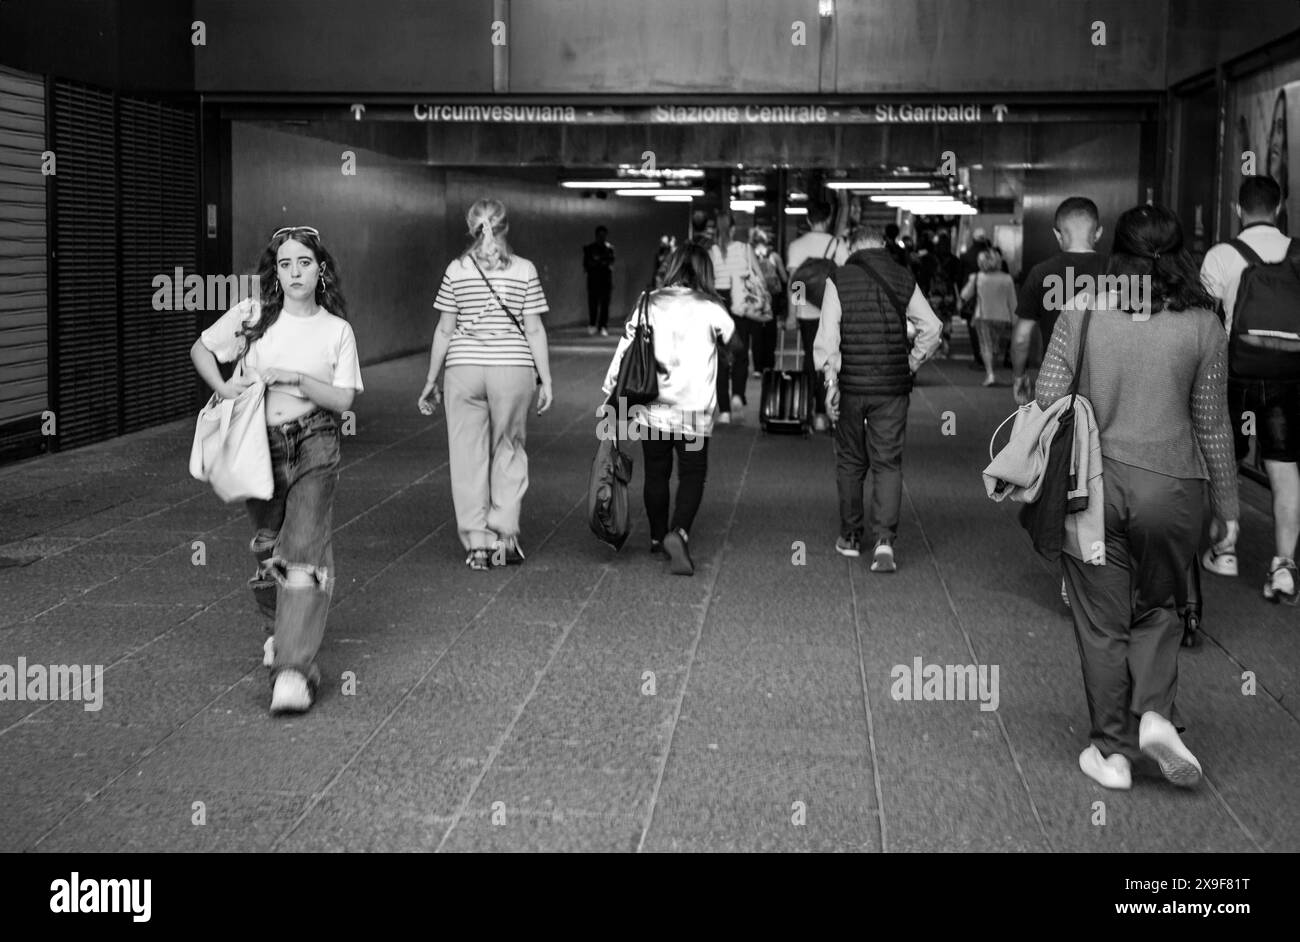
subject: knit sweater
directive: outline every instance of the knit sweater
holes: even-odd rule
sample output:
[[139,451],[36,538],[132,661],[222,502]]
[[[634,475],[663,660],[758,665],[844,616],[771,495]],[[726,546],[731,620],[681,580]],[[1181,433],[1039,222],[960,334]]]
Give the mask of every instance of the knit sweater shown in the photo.
[[[1204,308],[1178,312],[1162,310],[1141,321],[1116,310],[1095,310],[1092,315],[1079,392],[1090,400],[1099,426],[1102,456],[1126,464],[1181,479],[1209,479],[1214,512],[1223,520],[1237,520],[1239,515],[1235,453],[1227,400],[1227,338],[1215,315]],[[1037,403],[1044,409],[1067,393],[1072,379],[1083,310],[1063,310],[1051,338],[1037,384]]]

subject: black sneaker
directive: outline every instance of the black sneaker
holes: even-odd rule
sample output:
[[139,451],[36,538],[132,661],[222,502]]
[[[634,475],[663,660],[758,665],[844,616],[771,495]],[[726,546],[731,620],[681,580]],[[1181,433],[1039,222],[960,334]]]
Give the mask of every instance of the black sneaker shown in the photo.
[[690,576],[694,574],[694,566],[687,547],[688,536],[681,528],[668,532],[664,539],[663,546],[669,557],[671,564],[671,573]]
[[658,556],[667,559],[668,555],[662,540],[652,540],[650,544],[650,554],[653,556]]

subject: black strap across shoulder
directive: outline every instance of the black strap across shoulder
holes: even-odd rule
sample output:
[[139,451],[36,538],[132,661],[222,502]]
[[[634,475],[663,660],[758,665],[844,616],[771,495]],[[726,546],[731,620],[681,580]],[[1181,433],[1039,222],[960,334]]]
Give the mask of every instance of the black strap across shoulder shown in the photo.
[[500,307],[510,318],[522,335],[527,336],[521,321],[509,308],[500,297],[492,284],[471,254],[467,256],[470,260],[487,286]]
[[877,282],[901,316],[906,317],[907,305],[902,302],[897,294],[882,275],[878,272],[867,262],[859,258],[854,263]]
[[1264,262],[1255,250],[1240,238],[1233,238],[1229,244],[1233,246],[1240,255],[1244,258],[1248,265],[1254,266],[1264,264]]
[[1074,409],[1074,402],[1080,383],[1082,369],[1085,362],[1085,355],[1089,326],[1093,308],[1089,304],[1085,309],[1080,332],[1079,346],[1074,367],[1074,372],[1069,390],[1071,398],[1070,408]]

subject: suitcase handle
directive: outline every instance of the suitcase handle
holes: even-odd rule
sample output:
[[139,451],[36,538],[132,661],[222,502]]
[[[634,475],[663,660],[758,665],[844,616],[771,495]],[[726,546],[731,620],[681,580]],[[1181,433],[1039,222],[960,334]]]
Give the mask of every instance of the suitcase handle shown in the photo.
[[[779,329],[778,351],[775,365],[777,370],[783,372],[792,372],[785,367],[785,340],[786,330],[782,325]],[[796,366],[793,372],[801,371],[804,357],[801,342],[802,334],[797,325],[795,329],[796,341],[795,355],[796,359]]]

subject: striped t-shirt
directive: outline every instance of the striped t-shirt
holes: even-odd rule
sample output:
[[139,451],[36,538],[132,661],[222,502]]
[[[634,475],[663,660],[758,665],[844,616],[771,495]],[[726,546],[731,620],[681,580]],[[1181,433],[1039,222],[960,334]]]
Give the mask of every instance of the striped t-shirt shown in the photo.
[[[434,304],[436,310],[456,314],[456,327],[449,346],[445,366],[535,366],[527,340],[508,314],[501,309],[484,279],[469,258],[456,258],[448,265]],[[522,324],[526,314],[540,315],[549,311],[534,263],[515,255],[505,269],[483,270],[500,299]]]

